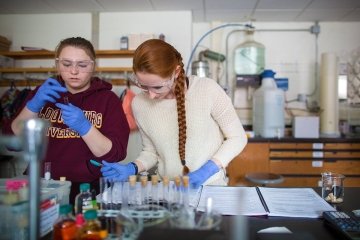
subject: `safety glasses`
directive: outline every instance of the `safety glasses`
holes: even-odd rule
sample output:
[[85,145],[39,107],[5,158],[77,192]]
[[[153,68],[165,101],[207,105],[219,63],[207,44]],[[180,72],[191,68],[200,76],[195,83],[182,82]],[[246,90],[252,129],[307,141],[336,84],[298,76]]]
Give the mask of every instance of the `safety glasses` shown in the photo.
[[170,90],[174,82],[175,78],[175,72],[170,79],[166,81],[164,81],[158,84],[154,85],[145,85],[141,83],[140,83],[136,75],[134,74],[133,74],[130,76],[130,80],[138,87],[143,91],[145,92],[149,92],[150,91],[156,93],[164,93]]
[[95,62],[91,60],[81,60],[75,61],[68,59],[56,58],[55,61],[56,65],[58,68],[60,72],[70,72],[75,71],[84,73],[93,72],[94,70],[94,64]]

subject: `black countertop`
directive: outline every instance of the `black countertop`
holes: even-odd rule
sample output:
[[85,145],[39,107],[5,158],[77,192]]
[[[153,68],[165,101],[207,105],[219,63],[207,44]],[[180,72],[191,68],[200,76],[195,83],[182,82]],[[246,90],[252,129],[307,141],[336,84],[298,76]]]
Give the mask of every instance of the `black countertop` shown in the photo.
[[268,142],[281,143],[287,142],[292,143],[299,143],[297,142],[306,143],[356,143],[360,143],[360,138],[343,137],[335,138],[296,138],[292,137],[274,138],[269,138],[255,137],[253,138],[248,138],[248,142],[253,143],[264,143]]

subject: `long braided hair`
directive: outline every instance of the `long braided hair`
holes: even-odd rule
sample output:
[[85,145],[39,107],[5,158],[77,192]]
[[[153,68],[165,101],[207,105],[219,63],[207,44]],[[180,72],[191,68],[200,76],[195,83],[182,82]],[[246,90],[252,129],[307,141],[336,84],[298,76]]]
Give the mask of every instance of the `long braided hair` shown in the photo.
[[185,89],[187,78],[185,74],[183,60],[181,54],[171,45],[162,40],[156,39],[152,39],[144,42],[136,49],[133,59],[133,69],[134,73],[139,72],[154,74],[164,78],[170,77],[178,66],[180,66],[180,72],[178,76],[175,80],[175,94],[177,105],[179,140],[178,150],[181,162],[183,166],[183,174],[185,175],[189,173],[189,169],[186,165],[185,155],[186,149],[185,150],[186,140],[186,120],[185,97]]

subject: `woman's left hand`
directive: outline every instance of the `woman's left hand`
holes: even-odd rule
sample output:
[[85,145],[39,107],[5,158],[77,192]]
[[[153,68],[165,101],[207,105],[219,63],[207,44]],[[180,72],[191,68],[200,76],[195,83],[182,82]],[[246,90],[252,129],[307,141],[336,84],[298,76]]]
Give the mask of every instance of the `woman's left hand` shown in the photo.
[[72,103],[66,104],[56,103],[56,106],[60,108],[62,112],[62,117],[64,121],[64,123],[70,127],[72,129],[76,131],[82,136],[86,134],[87,134],[91,127],[92,126],[88,119],[86,118],[83,111],[79,108],[71,104]]

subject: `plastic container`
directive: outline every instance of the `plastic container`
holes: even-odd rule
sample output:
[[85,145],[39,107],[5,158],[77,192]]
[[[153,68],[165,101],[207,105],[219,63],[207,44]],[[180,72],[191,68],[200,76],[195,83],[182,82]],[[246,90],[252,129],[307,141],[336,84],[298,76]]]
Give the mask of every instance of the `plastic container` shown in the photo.
[[275,73],[271,70],[265,70],[262,74],[262,83],[260,87],[254,92],[253,97],[253,113],[252,115],[253,129],[255,136],[259,136],[267,138],[273,138],[275,137],[280,138],[284,136],[285,121],[284,112],[284,91],[277,88],[274,78]]
[[234,53],[234,67],[236,75],[254,75],[259,74],[264,71],[265,63],[265,46],[262,44],[254,41],[253,35],[254,31],[246,31],[246,41],[236,47]]
[[53,229],[53,240],[65,240],[63,239],[70,240],[75,240],[77,237],[77,233],[78,229],[73,215],[72,214],[72,205],[68,204],[66,205],[61,205],[59,210],[60,214],[59,217],[54,224]]
[[[18,197],[18,201],[10,204],[7,200],[9,192],[6,189],[6,182],[10,181],[21,181],[28,178],[23,178],[0,179],[0,211],[2,214],[2,218],[0,218],[0,232],[7,234],[2,234],[1,239],[28,239],[25,237],[21,237],[28,234],[29,222],[28,223],[29,207],[29,201],[21,201],[22,199]],[[40,202],[41,206],[40,213],[40,233],[41,237],[50,232],[56,219],[58,218],[59,211],[58,204],[69,204],[69,197],[71,182],[67,181],[43,180],[42,178],[41,183],[41,197]],[[21,196],[21,191],[13,192],[13,193]]]
[[80,185],[80,192],[75,198],[75,214],[84,213],[88,210],[93,209],[94,209],[92,194],[90,191],[90,184],[88,183],[83,183],[81,184]]
[[121,36],[120,43],[120,49],[123,50],[128,50],[128,43],[129,41],[127,36],[123,36],[122,38]]

